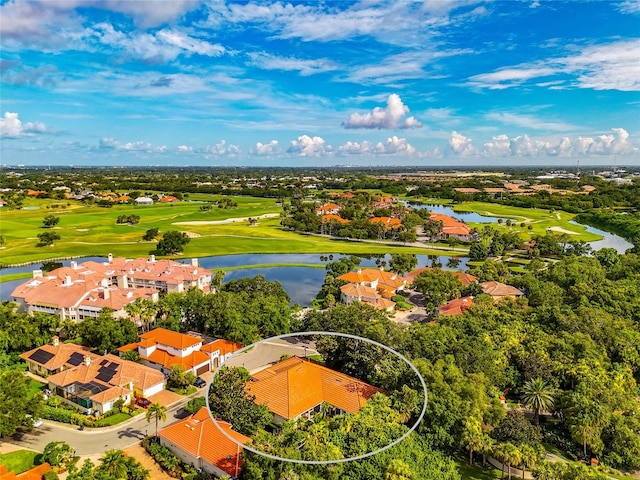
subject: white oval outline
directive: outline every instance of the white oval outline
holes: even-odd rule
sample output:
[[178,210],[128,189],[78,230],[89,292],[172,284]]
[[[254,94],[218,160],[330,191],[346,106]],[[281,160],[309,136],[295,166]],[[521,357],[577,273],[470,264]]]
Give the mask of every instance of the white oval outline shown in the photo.
[[[404,356],[387,346],[383,344],[373,340],[349,334],[334,332],[311,331],[291,333],[275,336],[264,339],[247,346],[235,352],[221,365],[217,367],[208,383],[205,397],[207,410],[214,424],[223,435],[240,447],[259,455],[278,461],[311,465],[328,465],[364,459],[388,449],[403,441],[410,434],[414,431],[422,420],[426,412],[428,399],[427,386],[422,376],[415,366]],[[335,460],[320,461],[302,460],[288,458],[275,456],[256,449],[239,442],[224,431],[220,426],[210,411],[209,402],[209,393],[214,379],[219,370],[230,360],[238,355],[253,348],[261,343],[272,340],[285,338],[302,336],[303,335],[331,335],[365,341],[381,347],[400,358],[415,372],[423,388],[424,396],[423,407],[418,417],[411,428],[403,435],[389,444],[379,449],[355,457],[351,457]]]

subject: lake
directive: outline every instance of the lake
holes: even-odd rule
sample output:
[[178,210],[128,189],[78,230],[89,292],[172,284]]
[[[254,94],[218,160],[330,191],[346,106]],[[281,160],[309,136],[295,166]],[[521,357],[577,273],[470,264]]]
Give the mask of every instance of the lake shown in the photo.
[[613,248],[620,254],[624,254],[626,250],[634,247],[634,245],[623,238],[614,234],[609,233],[588,225],[580,224],[574,221],[570,221],[571,224],[584,226],[588,232],[600,235],[604,237],[603,239],[598,241],[588,242],[594,250],[598,250],[602,248]]
[[[323,283],[325,274],[325,268],[319,268],[292,266],[276,266],[272,267],[259,267],[228,271],[225,276],[224,282],[241,278],[253,277],[257,275],[262,275],[270,281],[279,281],[290,297],[292,302],[306,307],[316,295]],[[332,254],[333,260],[324,261],[320,259],[321,255],[317,254],[243,254],[225,256],[203,257],[198,259],[200,266],[212,270],[220,268],[248,265],[299,263],[325,265],[342,257],[340,254]],[[443,268],[447,269],[448,256],[438,256],[418,255],[418,267],[427,266],[432,266],[434,261],[442,264]],[[9,300],[12,291],[27,279],[18,280],[0,283],[0,301]],[[10,268],[0,270],[3,274],[29,272],[39,268],[40,264]],[[375,258],[362,258],[361,267],[366,268],[371,267],[376,268]],[[89,261],[106,262],[106,257],[85,257],[74,260],[80,263]],[[456,269],[466,269],[466,258],[460,258],[460,264]],[[390,256],[386,255],[382,258],[388,263]],[[62,261],[63,265],[69,266],[70,261]],[[329,253],[321,256],[329,258]]]
[[435,213],[447,215],[463,221],[467,223],[471,222],[476,223],[498,223],[499,218],[505,220],[509,217],[494,217],[486,216],[473,212],[460,212],[454,211],[452,207],[441,205],[435,205],[419,204],[407,203],[411,208],[421,210],[426,209]]

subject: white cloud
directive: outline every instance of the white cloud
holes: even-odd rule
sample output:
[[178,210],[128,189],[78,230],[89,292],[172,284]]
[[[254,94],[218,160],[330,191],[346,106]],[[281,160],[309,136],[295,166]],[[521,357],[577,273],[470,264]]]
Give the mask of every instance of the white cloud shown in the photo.
[[300,156],[321,156],[332,152],[332,147],[329,145],[325,146],[325,140],[318,136],[311,137],[307,135],[301,135],[296,140],[292,140],[288,152],[296,154]]
[[476,155],[478,152],[472,144],[472,139],[465,136],[455,131],[452,131],[450,140],[449,141],[449,145],[455,154],[462,156],[467,156]]
[[181,54],[188,56],[196,54],[213,57],[219,56],[225,53],[225,48],[218,44],[213,44],[190,36],[175,29],[163,29],[154,34],[144,33],[125,33],[114,28],[111,24],[102,22],[93,26],[91,37],[96,38],[99,42],[116,50],[124,52],[124,56],[145,61],[149,63],[159,63],[174,60]]
[[167,151],[167,147],[164,145],[155,145],[149,142],[139,141],[123,143],[113,138],[104,137],[100,139],[98,148],[102,150],[114,150],[134,152],[157,153],[163,153]]
[[177,147],[177,151],[182,152],[191,152],[193,151],[193,147],[186,145],[180,145]]
[[352,129],[359,128],[372,129],[376,128],[381,129],[391,129],[400,128],[400,129],[421,127],[422,125],[414,116],[406,117],[409,112],[409,108],[405,106],[398,94],[390,94],[387,100],[387,105],[385,108],[375,107],[372,112],[363,114],[355,113],[351,114],[347,120],[342,124],[345,128]]
[[376,143],[375,152],[381,154],[405,154],[409,155],[413,154],[417,151],[413,146],[409,144],[405,138],[398,138],[397,136],[393,136],[388,138],[385,144],[381,142]]
[[498,113],[490,113],[484,116],[487,120],[495,120],[507,125],[513,126],[513,125],[530,129],[555,131],[564,132],[574,130],[580,127],[578,127],[569,123],[548,121],[540,119],[531,115],[518,114],[507,112],[502,112]]
[[334,70],[338,68],[334,62],[328,59],[320,59],[306,60],[288,57],[278,57],[264,52],[258,53],[250,53],[249,56],[253,64],[258,67],[263,69],[270,70],[297,71],[303,76],[307,76]]
[[254,149],[252,149],[252,153],[259,155],[268,155],[280,153],[282,151],[277,140],[271,140],[268,144],[264,144],[257,142]]
[[217,156],[228,155],[232,156],[236,155],[240,153],[240,149],[238,145],[232,144],[228,144],[224,139],[214,145],[209,145],[205,147],[205,153],[212,154]]
[[[637,60],[640,56],[640,38],[630,40],[622,40],[606,44],[584,46],[578,53],[563,57],[546,59],[541,62],[508,67],[489,73],[475,75],[469,78],[467,85],[474,87],[496,90],[509,88],[521,85],[532,79],[562,75],[565,80],[561,83],[551,79],[547,83],[551,89],[567,88],[571,86],[601,90],[640,91],[640,64]],[[573,81],[565,79],[568,74],[575,77]]]
[[637,154],[639,149],[630,142],[628,132],[621,128],[613,128],[610,134],[605,134],[593,137],[581,137],[571,138],[567,136],[563,136],[556,141],[544,140],[532,138],[528,135],[520,135],[510,139],[504,134],[495,136],[492,142],[484,143],[483,155],[491,157],[532,157],[555,156],[560,157]]
[[631,14],[635,14],[640,13],[640,0],[626,0],[618,5],[618,9],[623,13]]
[[3,118],[0,118],[0,137],[16,138],[31,134],[44,133],[48,132],[47,126],[41,122],[31,122],[23,123],[19,118],[19,113],[11,112],[6,111]]
[[369,153],[371,150],[371,142],[367,141],[364,141],[360,143],[358,142],[347,141],[346,143],[338,147],[338,152],[342,154],[348,154],[346,155],[355,154],[360,154]]

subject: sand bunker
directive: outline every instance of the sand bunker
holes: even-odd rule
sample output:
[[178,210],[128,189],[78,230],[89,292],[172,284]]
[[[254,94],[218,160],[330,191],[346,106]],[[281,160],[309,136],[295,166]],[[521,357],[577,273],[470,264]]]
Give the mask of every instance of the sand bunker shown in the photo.
[[578,235],[578,233],[576,232],[570,231],[558,226],[552,226],[554,227],[550,227],[547,229],[556,232],[572,235]]
[[241,222],[245,222],[249,220],[249,218],[255,218],[259,219],[264,218],[273,218],[281,216],[279,213],[269,213],[271,214],[266,214],[255,217],[239,217],[231,218],[223,220],[207,221],[176,222],[172,223],[175,225],[193,225],[191,226],[200,225],[210,225],[225,224]]

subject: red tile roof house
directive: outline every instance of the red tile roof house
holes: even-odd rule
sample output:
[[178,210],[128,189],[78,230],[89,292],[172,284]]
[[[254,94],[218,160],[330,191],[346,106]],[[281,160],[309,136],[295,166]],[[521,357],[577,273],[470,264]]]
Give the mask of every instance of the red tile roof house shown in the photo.
[[493,297],[494,302],[498,302],[505,298],[510,298],[515,299],[524,295],[522,291],[512,286],[502,283],[495,281],[490,281],[488,282],[484,282],[479,284],[482,290],[482,293],[487,294]]
[[338,280],[346,281],[350,283],[341,287],[341,302],[348,304],[357,301],[369,303],[377,308],[386,310],[392,312],[395,308],[395,303],[390,300],[399,290],[403,290],[407,286],[408,279],[392,272],[385,271],[382,266],[378,269],[371,268],[362,270],[353,271],[337,277]]
[[149,397],[165,389],[165,378],[163,374],[152,368],[108,354],[94,359],[88,354],[80,365],[62,371],[48,378],[49,389],[68,403],[80,408],[103,413],[113,408],[114,402],[121,398],[127,403],[135,396]]
[[201,375],[220,365],[234,352],[242,348],[240,344],[220,339],[203,346],[203,338],[193,335],[183,334],[162,328],[157,328],[149,332],[140,335],[140,341],[117,348],[120,354],[130,350],[136,350],[144,364],[152,368],[159,370],[164,373],[168,373],[173,365],[182,365],[186,371],[191,371],[196,375]]
[[68,368],[72,368],[81,364],[84,360],[85,356],[89,355],[93,361],[100,356],[90,352],[88,348],[72,343],[67,344],[59,342],[59,338],[55,335],[50,343],[23,353],[19,356],[27,363],[28,370],[33,373],[42,377],[47,377]]
[[469,308],[473,305],[473,296],[468,296],[454,299],[439,307],[438,306],[438,311],[441,316],[455,316],[460,315]]
[[280,423],[286,420],[295,419],[302,417],[309,418],[319,411],[323,402],[333,406],[331,414],[357,413],[375,393],[380,393],[382,390],[357,379],[326,367],[311,360],[293,356],[254,374],[251,380],[247,382],[245,388],[248,393],[255,396],[255,403],[265,405],[275,416],[274,423]]
[[451,237],[455,237],[462,241],[474,241],[478,239],[478,235],[471,232],[471,228],[467,225],[447,215],[430,212],[430,220],[435,222],[440,221],[443,225],[437,237],[440,240],[445,240]]
[[340,211],[342,207],[340,205],[333,203],[329,203],[316,208],[316,213],[317,215],[336,214]]
[[218,477],[230,476],[234,479],[238,477],[242,467],[241,453],[242,447],[225,436],[218,427],[222,428],[226,433],[240,443],[245,444],[251,441],[250,438],[232,430],[232,425],[221,420],[217,420],[218,426],[215,425],[207,408],[203,406],[197,413],[158,431],[158,435],[161,444],[172,451],[180,460],[195,467]]
[[199,267],[197,259],[192,259],[191,264],[185,264],[171,260],[156,260],[154,256],[136,259],[114,258],[110,253],[106,262],[89,261],[79,264],[72,260],[70,267],[61,267],[44,275],[41,270],[34,270],[34,278],[18,286],[11,294],[12,301],[18,304],[20,310],[31,314],[38,312],[58,314],[60,318],[81,321],[86,317],[97,317],[102,308],[108,307],[114,310],[113,317],[127,317],[124,307],[127,303],[132,303],[138,298],[149,298],[157,302],[159,292],[183,292],[193,287],[209,292],[213,272]]

